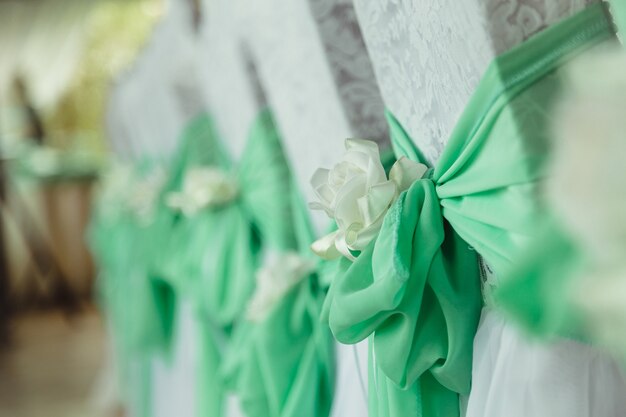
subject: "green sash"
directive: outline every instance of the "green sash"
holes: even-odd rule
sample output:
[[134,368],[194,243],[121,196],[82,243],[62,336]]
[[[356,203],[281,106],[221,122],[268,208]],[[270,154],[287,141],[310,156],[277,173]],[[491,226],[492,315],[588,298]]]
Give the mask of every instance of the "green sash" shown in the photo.
[[[319,321],[319,317],[325,293],[320,287],[318,276],[314,273],[300,282],[279,300],[265,319],[257,323],[250,323],[245,327],[246,337],[235,364],[235,387],[246,415],[257,417],[326,417],[330,409],[334,386],[332,337],[327,326]],[[294,225],[299,249],[310,257],[309,247],[314,237],[307,219],[308,213],[294,187],[293,192],[293,218],[283,220]]]
[[[178,222],[169,240],[168,256],[162,267],[163,273],[181,295],[190,301],[196,313],[201,346],[197,399],[198,416],[219,416],[223,411],[223,400],[226,389],[234,389],[248,415],[282,416],[285,409],[290,408],[299,415],[320,415],[302,410],[327,408],[328,398],[319,403],[317,392],[328,386],[328,352],[324,350],[324,336],[315,320],[319,295],[312,279],[290,292],[266,320],[257,325],[245,321],[244,315],[255,284],[255,271],[259,267],[261,251],[266,247],[276,251],[296,250],[298,245],[294,221],[296,215],[292,200],[293,186],[289,170],[270,111],[263,111],[254,122],[241,160],[236,167],[222,161],[221,168],[230,171],[237,181],[239,192],[237,199],[220,207],[209,208]],[[290,338],[286,338],[285,319],[292,322]],[[311,407],[302,404],[304,398],[311,403]]]
[[[544,214],[535,197],[548,152],[547,111],[559,86],[558,67],[567,59],[614,35],[601,6],[596,5],[544,32],[495,60],[488,70],[458,123],[437,165],[428,177],[415,182],[390,208],[377,239],[359,255],[354,263],[343,260],[343,272],[338,274],[331,286],[325,310],[333,335],[343,343],[355,343],[369,337],[372,355],[370,379],[370,417],[438,416],[459,417],[459,394],[468,394],[470,389],[473,339],[482,304],[476,252],[480,254],[499,276],[503,276],[537,234]],[[397,155],[420,161],[413,142],[395,119],[388,113],[393,145]]]

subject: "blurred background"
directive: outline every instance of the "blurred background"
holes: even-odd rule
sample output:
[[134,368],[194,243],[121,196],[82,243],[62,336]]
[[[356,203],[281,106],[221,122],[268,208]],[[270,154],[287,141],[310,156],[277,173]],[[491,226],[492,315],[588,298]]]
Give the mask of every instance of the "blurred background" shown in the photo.
[[[0,417],[53,417],[92,416],[99,400],[94,393],[102,382],[99,373],[106,358],[106,340],[101,318],[95,306],[94,270],[84,238],[89,215],[93,185],[107,159],[104,116],[110,86],[129,69],[164,12],[165,5],[159,0],[0,0],[0,394]],[[120,410],[105,415],[123,415]]]

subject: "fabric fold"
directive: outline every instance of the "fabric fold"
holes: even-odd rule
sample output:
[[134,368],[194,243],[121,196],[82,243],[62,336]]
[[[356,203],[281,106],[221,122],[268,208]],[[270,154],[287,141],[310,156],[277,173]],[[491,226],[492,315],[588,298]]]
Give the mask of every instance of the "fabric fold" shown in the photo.
[[[317,320],[323,294],[318,287],[315,274],[308,275],[279,297],[263,320],[249,321],[246,315],[256,286],[255,276],[268,252],[289,253],[299,250],[299,241],[310,241],[308,226],[301,206],[296,207],[295,191],[287,161],[282,149],[279,134],[269,110],[263,110],[251,126],[246,146],[239,162],[234,165],[226,158],[195,160],[191,156],[204,151],[196,146],[185,146],[191,155],[179,158],[184,167],[177,176],[176,190],[182,186],[184,171],[196,166],[217,166],[237,184],[238,195],[227,203],[205,208],[191,216],[180,215],[172,232],[162,270],[179,294],[191,302],[196,313],[202,346],[198,379],[198,415],[220,416],[224,409],[224,396],[229,392],[235,394],[244,412],[249,416],[270,417],[306,416],[324,417],[328,414],[332,395],[332,346],[329,332]],[[218,146],[205,144],[209,149],[220,150]],[[216,133],[206,139],[217,140]]]
[[[335,337],[342,343],[356,343],[371,335],[376,365],[385,377],[399,388],[417,390],[423,398],[449,397],[455,393],[468,393],[470,386],[472,342],[482,304],[475,251],[468,250],[467,245],[444,222],[433,182],[425,179],[415,182],[407,192],[402,194],[388,212],[377,240],[359,255],[354,263],[343,261],[346,270],[334,283],[332,304],[328,314],[329,323]],[[434,376],[430,384],[415,384],[426,372]]]
[[[230,379],[247,415],[258,417],[327,417],[330,410],[334,385],[334,354],[331,334],[327,326],[318,320],[325,293],[320,284],[318,273],[314,270],[277,300],[265,318],[259,321],[248,322],[242,326],[238,349],[229,366]],[[313,235],[305,205],[293,185],[290,192],[292,218],[282,220],[290,226],[295,239],[294,248],[300,252],[304,258],[312,256],[307,252]]]

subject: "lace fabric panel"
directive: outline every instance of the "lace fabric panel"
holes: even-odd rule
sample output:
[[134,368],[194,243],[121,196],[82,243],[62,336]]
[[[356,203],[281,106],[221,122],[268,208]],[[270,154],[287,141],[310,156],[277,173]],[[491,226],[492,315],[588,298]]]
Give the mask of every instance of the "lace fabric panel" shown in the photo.
[[426,0],[422,1],[404,0],[354,0],[356,11],[374,66],[385,103],[412,136],[427,159],[432,163],[438,159],[457,120],[487,67],[496,56],[518,44],[539,31],[583,8],[595,0]]
[[124,159],[128,159],[134,153],[130,142],[127,128],[123,120],[121,108],[122,99],[121,96],[122,91],[121,84],[117,83],[111,87],[106,103],[106,109],[104,119],[104,126],[111,151],[118,157]]
[[200,32],[199,65],[201,85],[207,107],[214,119],[221,136],[235,161],[241,156],[249,134],[250,127],[261,110],[254,88],[250,81],[247,63],[241,48],[240,28],[236,19],[237,7],[233,0],[203,0],[203,24]]
[[199,76],[199,65],[197,52],[198,46],[195,38],[191,34],[185,41],[180,43],[181,51],[181,58],[177,60],[172,71],[172,92],[176,100],[180,113],[188,120],[201,113],[204,108],[204,97],[201,93],[199,87],[201,83]]
[[[240,28],[242,37],[256,65],[281,134],[294,174],[307,201],[312,201],[313,197],[309,181],[311,174],[320,166],[330,166],[343,151],[343,139],[354,135],[347,118],[321,42],[307,0],[258,0],[254,2],[238,0],[237,19],[236,27]],[[328,226],[328,218],[315,212],[314,222],[320,232]]]
[[246,43],[244,42],[241,48],[241,52],[246,66],[246,70],[250,85],[256,101],[260,107],[265,108],[268,104],[267,97],[258,72],[257,66],[251,53]]
[[119,78],[111,93],[107,120],[112,137],[113,148],[120,153],[130,152],[134,157],[149,155],[160,157],[167,157],[176,146],[180,132],[189,119],[197,113],[199,105],[197,96],[194,92],[198,84],[195,69],[195,43],[189,25],[190,14],[186,4],[173,3],[168,9],[168,13],[155,29],[149,42],[137,59],[133,68]]
[[351,0],[309,0],[313,16],[317,24],[318,32],[325,49],[327,58],[343,105],[353,133],[359,137],[375,140],[383,147],[388,147],[388,129],[384,116],[384,107],[368,53],[363,40],[362,35]]
[[585,7],[600,0],[482,0],[485,4],[488,27],[496,55],[504,52],[521,43],[529,37],[563,19],[571,16]]

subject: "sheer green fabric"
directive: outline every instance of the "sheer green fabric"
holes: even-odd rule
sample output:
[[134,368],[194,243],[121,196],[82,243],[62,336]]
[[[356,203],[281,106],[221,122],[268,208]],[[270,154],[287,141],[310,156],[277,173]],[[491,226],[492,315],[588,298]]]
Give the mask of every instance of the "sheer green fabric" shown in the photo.
[[240,195],[233,201],[217,207],[207,208],[192,216],[180,217],[169,238],[168,255],[161,264],[161,272],[181,296],[190,302],[195,313],[200,346],[196,412],[201,416],[220,416],[223,411],[223,401],[226,388],[225,381],[219,376],[227,354],[238,348],[238,344],[233,342],[233,333],[241,324],[247,304],[254,288],[254,276],[262,244],[282,249],[292,247],[295,239],[289,223],[283,220],[291,216],[289,196],[290,180],[271,115],[267,110],[258,116],[251,128],[246,148],[238,167],[233,166],[220,148],[215,132],[198,143],[190,144],[182,153],[172,177],[176,179],[174,189],[181,187],[184,174],[188,169],[199,166],[217,166],[237,179]]
[[[532,38],[524,44],[494,60],[458,123],[440,160],[428,177],[415,182],[390,208],[377,239],[361,252],[354,263],[344,260],[342,272],[335,276],[324,308],[333,334],[342,343],[355,343],[369,337],[372,354],[370,381],[370,412],[372,416],[459,416],[459,394],[468,394],[470,387],[473,339],[482,303],[477,257],[478,252],[499,276],[504,276],[526,247],[539,232],[543,212],[535,197],[548,151],[546,124],[551,104],[560,84],[557,68],[569,58],[613,35],[602,5],[596,5]],[[398,155],[419,161],[419,153],[396,119],[388,113],[393,146]]]
[[[172,281],[168,275],[163,273],[162,266],[163,259],[177,259],[177,247],[165,252],[170,256],[164,257],[164,247],[174,235],[174,230],[183,220],[179,214],[168,207],[166,201],[167,194],[180,188],[187,168],[197,166],[216,165],[227,162],[219,143],[211,119],[205,114],[200,114],[189,123],[182,133],[180,141],[181,144],[170,164],[167,179],[160,192],[154,208],[154,217],[148,225],[137,225],[133,250],[142,253],[141,259],[134,259],[133,264],[136,269],[137,281],[143,285],[133,297],[134,302],[128,304],[135,306],[136,316],[143,318],[133,333],[139,342],[137,351],[146,357],[152,350],[169,356],[171,347],[174,328],[174,320],[177,283]],[[144,302],[149,304],[149,308],[142,311],[141,307]]]
[[[319,286],[318,276],[314,272],[287,293],[272,309],[268,316],[260,322],[248,324],[245,328],[246,335],[235,366],[235,387],[245,413],[251,417],[324,417],[328,415],[332,400],[334,374],[332,337],[327,326],[318,320],[325,292]],[[292,192],[293,219],[282,219],[293,226],[297,240],[297,248],[310,256],[308,249],[314,238],[307,217],[307,211],[293,187]]]
[[[223,413],[224,395],[227,390],[234,390],[248,416],[324,416],[328,414],[332,389],[332,353],[330,333],[317,319],[323,293],[317,287],[315,275],[310,277],[286,294],[265,320],[259,324],[246,321],[243,317],[255,284],[255,273],[263,250],[293,251],[305,244],[307,248],[311,240],[304,209],[296,204],[295,191],[277,131],[269,111],[263,111],[252,126],[242,158],[236,168],[228,162],[222,152],[214,153],[220,157],[215,160],[179,158],[172,175],[178,179],[172,189],[180,188],[186,169],[198,165],[218,165],[237,179],[239,193],[237,199],[222,206],[205,209],[193,216],[179,218],[168,240],[167,258],[160,263],[162,276],[176,289],[176,293],[190,301],[195,312],[200,343],[197,389],[197,414],[201,416],[218,416]],[[192,146],[189,157],[203,151]]]
[[[163,259],[176,259],[177,253],[171,253],[165,258],[163,249],[174,229],[180,222],[181,216],[165,205],[165,198],[168,193],[179,188],[182,184],[185,167],[206,164],[216,164],[224,159],[217,142],[211,120],[205,115],[200,115],[192,120],[182,134],[179,148],[170,166],[169,176],[157,197],[149,220],[139,218],[129,209],[127,201],[102,201],[103,207],[97,207],[90,226],[89,239],[100,270],[99,283],[101,298],[114,333],[123,380],[131,380],[136,389],[129,385],[128,390],[138,391],[131,395],[134,406],[139,408],[141,415],[150,415],[150,360],[155,353],[169,355],[174,328],[175,294],[176,285],[168,274],[163,273]],[[148,175],[163,164],[155,162],[141,162],[135,170],[134,176],[140,178]],[[131,187],[133,179],[128,177],[126,187]]]
[[[180,187],[185,166],[213,163],[222,159],[211,122],[206,115],[200,115],[191,121],[181,135],[181,146],[173,160],[168,178],[155,201],[151,218],[146,222],[139,221],[134,215],[127,213],[112,224],[103,225],[100,249],[104,253],[115,251],[108,259],[106,264],[123,269],[114,274],[117,278],[108,278],[104,280],[106,285],[114,283],[116,279],[125,281],[119,282],[109,292],[112,303],[119,303],[119,309],[113,307],[112,311],[119,311],[122,316],[118,321],[128,328],[120,331],[131,354],[147,356],[153,353],[162,353],[169,354],[173,329],[175,305],[175,294],[170,284],[160,272],[160,261],[163,257],[163,244],[167,242],[175,224],[180,220],[180,216],[165,205],[165,197],[167,193]],[[140,164],[137,175],[144,178],[161,165],[155,162],[144,162]]]

